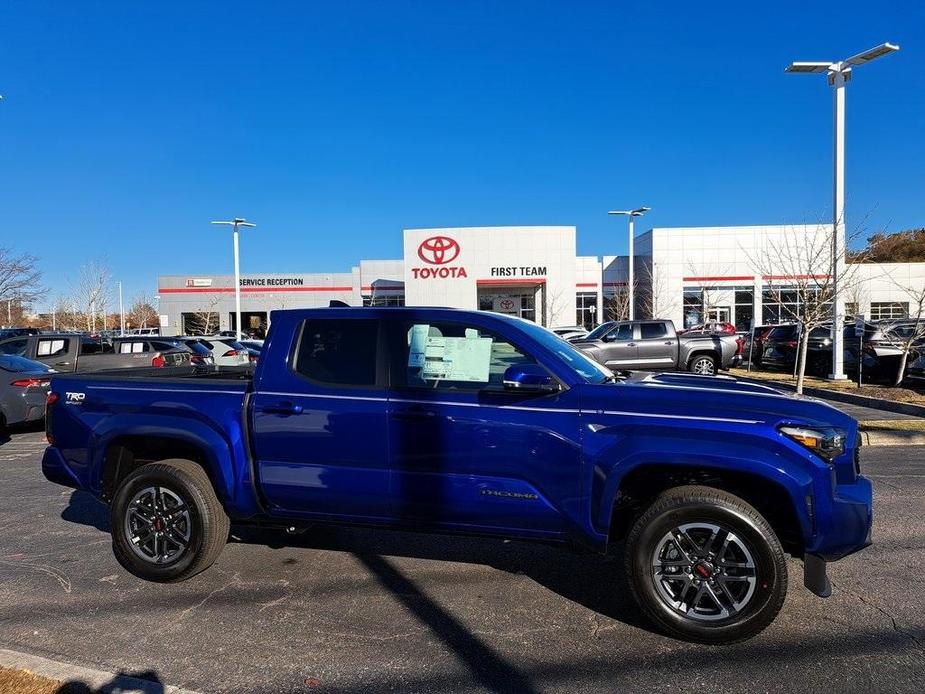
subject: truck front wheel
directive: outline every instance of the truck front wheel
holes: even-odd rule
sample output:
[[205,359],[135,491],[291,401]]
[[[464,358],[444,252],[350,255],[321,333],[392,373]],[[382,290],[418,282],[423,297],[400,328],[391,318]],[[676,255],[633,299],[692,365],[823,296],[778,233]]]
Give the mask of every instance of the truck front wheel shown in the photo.
[[227,540],[230,523],[203,468],[192,461],[181,459],[172,459],[144,465],[131,472],[118,486],[111,507],[111,527],[114,555],[124,568],[139,578],[159,582],[175,582],[184,580],[206,569],[216,560]]
[[627,539],[625,560],[630,585],[635,598],[643,612],[667,634],[686,640],[712,644],[734,643],[756,635],[773,621],[783,605],[787,587],[787,574],[784,553],[775,533],[761,515],[745,501],[722,490],[699,486],[685,486],[671,489],[660,495],[635,523]]

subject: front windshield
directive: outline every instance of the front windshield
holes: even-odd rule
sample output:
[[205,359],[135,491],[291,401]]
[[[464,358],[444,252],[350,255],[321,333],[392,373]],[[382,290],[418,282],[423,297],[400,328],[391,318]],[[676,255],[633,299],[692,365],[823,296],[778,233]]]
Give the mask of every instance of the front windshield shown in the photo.
[[616,324],[612,321],[606,322],[597,327],[585,336],[585,339],[599,339],[605,334]]
[[592,383],[603,383],[614,378],[614,374],[606,367],[588,357],[562,338],[532,322],[521,319],[517,319],[521,328],[542,345],[555,353],[575,371],[588,381]]

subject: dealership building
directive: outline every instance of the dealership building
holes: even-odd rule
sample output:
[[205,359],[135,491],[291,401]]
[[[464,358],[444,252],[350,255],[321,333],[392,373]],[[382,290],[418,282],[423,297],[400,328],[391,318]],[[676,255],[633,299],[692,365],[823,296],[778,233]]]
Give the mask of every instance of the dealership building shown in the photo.
[[[550,327],[580,324],[588,327],[626,314],[629,259],[625,256],[578,256],[575,226],[527,226],[412,229],[403,231],[403,258],[391,260],[362,260],[348,272],[299,274],[277,273],[241,275],[242,324],[245,330],[264,331],[271,311],[279,309],[327,306],[332,299],[356,306],[443,306],[494,311],[526,318]],[[733,322],[739,330],[748,330],[753,319],[758,324],[787,321],[788,311],[807,294],[795,290],[807,278],[800,266],[811,254],[804,250],[823,247],[830,233],[821,225],[773,226],[654,228],[636,237],[633,263],[636,317],[668,318],[685,328],[708,319]],[[158,278],[159,314],[164,335],[235,329],[234,281],[231,275],[165,275]],[[846,312],[865,314],[869,319],[896,318],[908,313],[912,301],[907,288],[920,290],[925,284],[925,263],[864,263],[849,266],[850,288],[846,295]]]

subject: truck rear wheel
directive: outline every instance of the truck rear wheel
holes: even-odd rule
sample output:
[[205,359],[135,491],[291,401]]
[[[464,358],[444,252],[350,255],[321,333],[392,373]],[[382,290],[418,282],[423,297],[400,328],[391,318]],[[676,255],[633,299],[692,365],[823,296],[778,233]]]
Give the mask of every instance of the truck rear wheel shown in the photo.
[[733,643],[755,636],[772,622],[782,607],[787,589],[787,574],[784,552],[774,532],[762,516],[742,499],[721,490],[699,486],[685,486],[668,490],[658,497],[635,523],[627,539],[625,561],[630,586],[640,608],[657,625],[668,634],[685,640],[713,644]]
[[704,375],[714,375],[716,372],[716,359],[712,356],[708,354],[700,354],[691,358],[688,364],[688,371],[692,373]]
[[217,559],[227,540],[230,523],[204,469],[192,461],[181,459],[172,459],[144,465],[130,473],[118,486],[111,507],[111,523],[114,555],[124,568],[139,578],[159,582],[178,582],[191,577],[207,568]]

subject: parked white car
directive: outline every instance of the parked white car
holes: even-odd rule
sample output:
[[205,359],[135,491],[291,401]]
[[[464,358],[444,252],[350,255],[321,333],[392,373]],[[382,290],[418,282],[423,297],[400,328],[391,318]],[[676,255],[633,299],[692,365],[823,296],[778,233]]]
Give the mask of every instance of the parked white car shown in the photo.
[[250,363],[249,350],[232,338],[217,336],[204,337],[198,336],[186,336],[186,337],[173,338],[189,346],[196,342],[210,351],[216,366],[244,366]]
[[557,327],[551,328],[551,331],[563,339],[570,340],[584,337],[589,333],[586,329],[580,326],[566,326],[562,327]]

